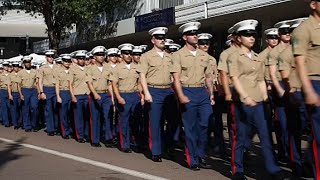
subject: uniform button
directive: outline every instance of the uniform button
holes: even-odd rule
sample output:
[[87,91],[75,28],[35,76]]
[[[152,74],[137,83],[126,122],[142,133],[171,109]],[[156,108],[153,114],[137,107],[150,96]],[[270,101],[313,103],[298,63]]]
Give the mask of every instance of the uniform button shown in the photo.
[[255,69],[255,67],[252,67],[252,69]]

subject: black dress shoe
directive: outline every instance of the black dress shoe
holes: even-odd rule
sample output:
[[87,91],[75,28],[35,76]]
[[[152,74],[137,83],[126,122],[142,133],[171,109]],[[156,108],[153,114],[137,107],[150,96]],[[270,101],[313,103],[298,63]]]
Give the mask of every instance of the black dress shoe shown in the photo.
[[10,127],[10,125],[5,125],[5,127]]
[[160,155],[153,155],[151,159],[153,160],[151,161],[158,162],[162,162],[162,159]]
[[16,130],[19,129],[19,126],[14,126],[15,131]]
[[199,158],[199,165],[201,168],[208,169],[212,168],[212,166],[208,164],[207,163],[205,159],[203,158]]
[[54,132],[48,132],[47,135],[50,136],[54,136]]
[[289,180],[288,176],[286,175],[284,171],[279,171],[279,172],[272,174],[271,175],[272,179],[275,180],[287,180],[288,179]]
[[91,143],[91,146],[94,147],[101,147],[101,144],[99,143]]
[[190,168],[190,170],[195,171],[199,171],[200,169],[198,165],[191,165]]
[[33,132],[38,132],[38,129],[33,129]]
[[69,135],[65,136],[62,136],[63,139],[70,139]]
[[77,142],[80,143],[85,143],[85,140],[83,139],[78,139]]
[[238,172],[234,174],[231,179],[234,180],[247,180],[247,179],[243,173],[238,173]]
[[25,132],[31,132],[33,130],[30,129],[26,129]]
[[122,152],[127,153],[132,153],[132,150],[129,148],[125,148],[127,149],[123,149]]
[[116,147],[116,143],[112,140],[108,140],[104,142],[105,146],[109,148],[113,148]]

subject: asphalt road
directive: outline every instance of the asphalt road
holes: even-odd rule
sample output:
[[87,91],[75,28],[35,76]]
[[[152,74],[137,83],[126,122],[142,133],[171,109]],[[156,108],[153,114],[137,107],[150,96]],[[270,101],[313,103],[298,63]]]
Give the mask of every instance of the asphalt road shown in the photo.
[[[176,151],[175,160],[169,160],[163,159],[163,163],[155,163],[148,159],[148,154],[136,153],[126,154],[121,152],[115,148],[105,148],[107,147],[95,148],[91,147],[89,143],[81,144],[77,143],[74,139],[65,140],[58,136],[51,137],[46,135],[43,131],[27,133],[22,130],[13,130],[13,128],[6,128],[0,125],[0,180],[13,180],[17,179],[34,180],[73,180],[77,179],[86,180],[102,180],[106,179],[111,180],[160,179],[159,180],[171,179],[184,180],[218,180],[229,179],[230,175],[230,159],[224,160],[210,156],[209,163],[213,165],[213,169],[203,169],[197,172],[192,171],[185,167],[186,165],[184,158],[183,151]],[[269,179],[264,169],[261,155],[253,155],[245,161],[246,169],[246,174],[249,179]],[[259,153],[259,145],[255,144],[254,148]]]

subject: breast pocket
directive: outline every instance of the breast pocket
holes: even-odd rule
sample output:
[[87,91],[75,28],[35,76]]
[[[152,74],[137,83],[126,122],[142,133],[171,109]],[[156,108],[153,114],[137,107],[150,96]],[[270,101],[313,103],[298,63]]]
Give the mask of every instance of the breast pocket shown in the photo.
[[187,70],[191,68],[192,64],[193,63],[189,60],[190,61],[186,60],[182,60],[181,63],[181,69],[183,70]]
[[119,77],[119,79],[123,79],[121,80],[126,79],[128,78],[128,75],[126,74],[120,74]]
[[157,60],[151,60],[149,63],[150,66],[153,67],[157,67],[162,65],[162,62]]

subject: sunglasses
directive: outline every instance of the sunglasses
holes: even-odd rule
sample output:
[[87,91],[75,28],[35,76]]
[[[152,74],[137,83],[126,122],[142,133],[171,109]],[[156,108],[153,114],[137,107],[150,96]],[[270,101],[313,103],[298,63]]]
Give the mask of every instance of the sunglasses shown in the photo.
[[209,45],[210,44],[209,40],[199,40],[198,43],[198,45]]
[[270,39],[275,40],[280,38],[276,35],[269,35],[268,34],[267,39]]
[[199,32],[197,31],[188,31],[184,33],[184,35],[189,36],[195,36],[199,34]]
[[121,51],[121,54],[127,55],[131,55],[133,53],[130,51]]
[[111,54],[107,56],[111,57],[119,57],[119,55],[117,54]]
[[256,37],[257,33],[255,32],[246,32],[238,34],[241,36],[248,37]]
[[70,60],[63,60],[64,63],[72,63],[72,61]]
[[279,30],[279,34],[285,35],[288,34],[292,33],[293,29],[294,28],[280,28]]
[[103,53],[98,53],[93,55],[97,56],[105,56],[105,54]]
[[141,56],[141,54],[139,53],[134,53],[131,55],[137,56]]
[[52,55],[46,55],[47,58],[54,58],[54,56]]
[[167,38],[165,36],[159,35],[155,35],[155,37],[154,35],[155,39],[160,40],[165,40]]
[[77,57],[78,60],[85,60],[87,58],[83,57]]

